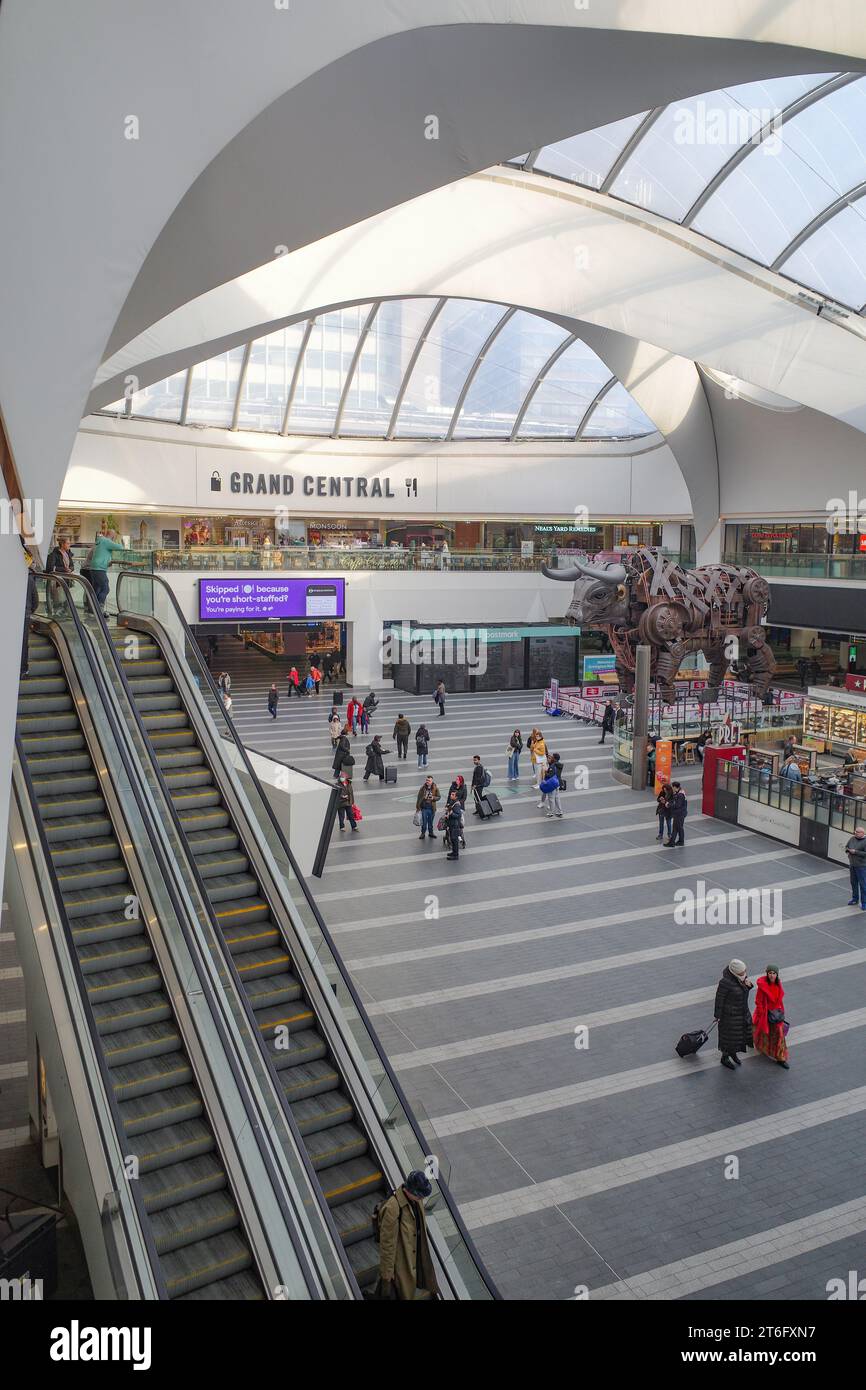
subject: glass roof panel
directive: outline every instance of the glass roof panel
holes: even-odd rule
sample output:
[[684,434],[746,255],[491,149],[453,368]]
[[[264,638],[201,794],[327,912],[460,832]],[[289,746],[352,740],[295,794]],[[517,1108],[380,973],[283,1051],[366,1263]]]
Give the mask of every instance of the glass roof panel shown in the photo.
[[533,167],[538,171],[559,176],[584,185],[598,189],[634,132],[647,113],[642,112],[546,146],[540,153]]
[[582,432],[582,438],[588,439],[616,437],[620,438],[641,436],[657,432],[656,428],[622,384],[617,382],[594,407]]
[[418,298],[386,301],[381,304],[364,344],[358,366],[350,386],[340,428],[340,435],[383,437],[387,432],[399,389],[412,354],[436,304],[436,299]]
[[282,427],[286,402],[306,323],[300,322],[256,340],[252,345],[238,415],[238,428],[274,432],[279,432]]
[[406,437],[444,437],[466,378],[490,333],[506,311],[502,305],[479,301],[452,299],[446,303],[420,353],[409,379],[396,427],[396,435]]
[[338,406],[360,333],[371,306],[364,304],[330,312],[318,318],[309,338],[288,420],[288,433],[329,434],[333,432]]
[[779,267],[782,273],[844,304],[859,307],[866,303],[866,203],[860,200],[852,206],[845,207],[808,238],[804,244]]
[[565,350],[540,384],[530,403],[521,425],[518,438],[573,438],[591,402],[611,375],[610,370],[584,342],[578,340]]
[[509,437],[522,402],[536,377],[555,349],[569,336],[566,330],[535,314],[519,311],[510,318],[492,344],[472,382],[455,428],[454,437]]
[[[180,418],[187,372],[184,370],[160,382],[134,393],[131,405],[131,414],[139,417],[178,422]],[[114,406],[105,407],[106,411],[123,410],[125,403],[123,399]]]
[[245,350],[242,344],[229,351],[200,363],[193,368],[187,419],[187,423],[197,423],[226,428],[231,425],[242,362]]

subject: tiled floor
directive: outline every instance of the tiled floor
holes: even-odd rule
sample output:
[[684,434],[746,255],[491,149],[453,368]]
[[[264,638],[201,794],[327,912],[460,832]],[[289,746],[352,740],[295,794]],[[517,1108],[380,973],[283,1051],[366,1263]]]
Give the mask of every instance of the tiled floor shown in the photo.
[[[684,850],[657,846],[652,798],[619,787],[610,777],[610,746],[598,747],[598,730],[543,716],[538,692],[449,696],[444,720],[429,697],[385,694],[372,726],[388,748],[397,712],[431,728],[430,770],[443,793],[457,770],[469,779],[474,751],[488,764],[505,809],[502,817],[483,824],[467,817],[468,849],[457,864],[445,861],[440,841],[421,843],[411,821],[421,773],[411,752],[395,787],[361,783],[366,739],[357,738],[356,794],[365,816],[358,836],[336,833],[317,896],[400,1076],[446,1164],[469,1227],[506,1298],[670,1298],[823,1299],[827,1280],[866,1270],[866,1034],[866,918],[847,907],[848,875],[828,862],[700,815],[699,770],[682,770],[691,803]],[[716,980],[732,956],[745,958],[753,979],[778,959],[792,1021],[790,1072],[752,1054],[735,1075],[721,1068],[712,1041],[695,1058],[680,1062],[672,1049],[682,1031],[710,1024]],[[265,712],[267,687],[285,673],[262,658],[238,659],[229,651],[220,657],[234,672],[234,718],[245,741],[326,777],[331,764],[327,697],[281,702],[276,723]],[[588,788],[564,793],[564,819],[548,821],[537,808],[525,754],[518,787],[506,783],[504,748],[515,725],[525,733],[537,722],[572,774],[577,763],[589,769]],[[777,887],[782,890],[783,930],[767,937],[761,924],[679,925],[674,917],[674,891],[706,888]]]

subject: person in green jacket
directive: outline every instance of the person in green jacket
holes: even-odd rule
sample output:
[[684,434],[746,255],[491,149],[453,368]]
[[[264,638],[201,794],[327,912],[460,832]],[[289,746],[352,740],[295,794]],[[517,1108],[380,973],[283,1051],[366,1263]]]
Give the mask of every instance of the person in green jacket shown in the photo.
[[109,591],[109,584],[107,570],[115,552],[123,552],[126,547],[107,533],[99,532],[89,559],[88,565],[92,585],[101,608],[104,612],[105,604]]

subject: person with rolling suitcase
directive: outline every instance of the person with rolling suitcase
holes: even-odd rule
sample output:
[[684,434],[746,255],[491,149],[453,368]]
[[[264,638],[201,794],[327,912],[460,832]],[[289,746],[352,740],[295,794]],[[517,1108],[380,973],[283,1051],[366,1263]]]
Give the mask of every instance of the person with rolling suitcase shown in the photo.
[[723,972],[716,991],[714,1010],[714,1020],[718,1022],[718,1048],[721,1054],[720,1062],[726,1069],[735,1070],[741,1063],[737,1054],[753,1047],[752,1020],[749,1005],[749,994],[753,986],[748,978],[746,964],[738,959],[733,959]]
[[363,777],[364,782],[368,781],[371,775],[375,773],[379,778],[381,785],[385,780],[385,771],[383,759],[384,755],[392,751],[381,748],[381,735],[376,735],[366,747],[367,760]]
[[474,803],[474,814],[484,817],[484,811],[482,807],[482,801],[485,789],[485,779],[486,773],[481,761],[480,755],[476,754],[473,758],[473,769],[471,787]]

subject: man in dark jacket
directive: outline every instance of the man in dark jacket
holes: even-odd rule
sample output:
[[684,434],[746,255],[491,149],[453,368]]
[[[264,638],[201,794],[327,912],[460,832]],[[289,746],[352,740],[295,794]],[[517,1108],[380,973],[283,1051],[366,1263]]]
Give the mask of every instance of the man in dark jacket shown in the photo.
[[406,760],[407,756],[408,740],[411,730],[410,722],[406,718],[404,714],[400,713],[394,725],[393,736],[396,740],[398,761],[400,759]]
[[475,803],[474,814],[480,815],[480,803],[485,791],[485,770],[482,764],[480,755],[473,755],[473,769],[471,786],[473,796]]
[[615,716],[615,711],[612,701],[608,700],[606,704],[601,725],[602,733],[600,744],[604,744],[607,732],[612,732],[614,728]]
[[276,719],[279,695],[278,687],[273,682],[268,694],[267,708],[273,719]]
[[732,1070],[741,1064],[736,1053],[745,1051],[753,1046],[751,1015],[749,1005],[749,994],[753,986],[748,978],[746,966],[741,960],[733,959],[725,969],[717,987],[714,1008],[714,1018],[718,1023],[718,1048],[721,1054],[721,1065]]
[[385,773],[383,759],[383,755],[392,751],[381,748],[380,736],[376,735],[366,748],[367,758],[363,779],[365,783],[374,772],[379,777],[380,782],[384,781]]
[[357,834],[357,826],[353,812],[354,797],[351,779],[343,773],[340,777],[336,805],[340,831],[344,830],[347,817],[352,832]]
[[848,841],[846,845],[846,853],[848,858],[852,897],[849,901],[848,906],[855,906],[859,903],[862,910],[866,910],[866,829],[862,826],[857,826],[854,834]]
[[338,740],[332,764],[335,777],[339,777],[343,771],[354,765],[354,760],[349,739],[346,734],[341,734]]
[[671,804],[672,831],[670,837],[665,843],[665,847],[673,847],[677,845],[684,845],[684,823],[687,813],[687,799],[679,782],[672,782],[673,798]]
[[420,826],[421,832],[419,837],[422,841],[428,834],[430,839],[434,839],[434,818],[437,804],[440,794],[439,789],[432,777],[428,775],[419,790],[416,800],[416,809],[420,816]]
[[463,815],[462,806],[456,794],[450,794],[445,814],[445,835],[446,841],[449,846],[449,852],[446,856],[447,860],[459,860],[459,846],[462,833]]

